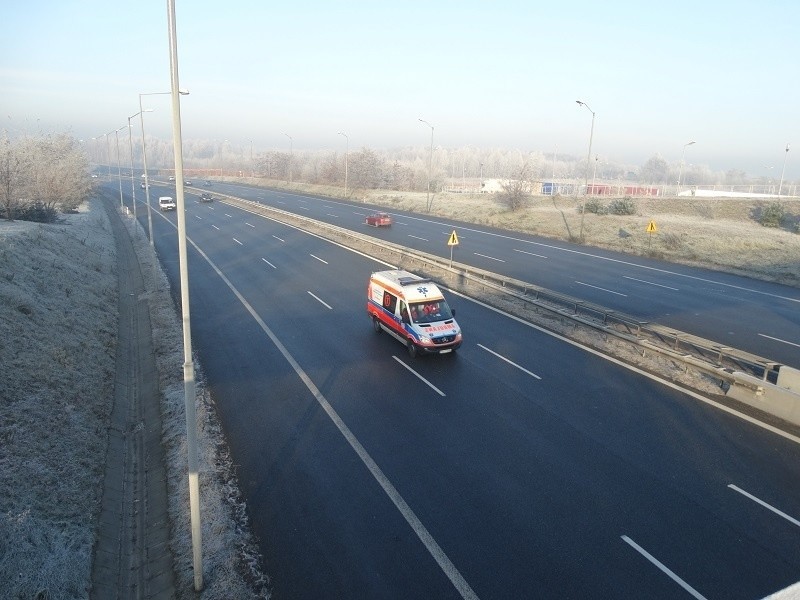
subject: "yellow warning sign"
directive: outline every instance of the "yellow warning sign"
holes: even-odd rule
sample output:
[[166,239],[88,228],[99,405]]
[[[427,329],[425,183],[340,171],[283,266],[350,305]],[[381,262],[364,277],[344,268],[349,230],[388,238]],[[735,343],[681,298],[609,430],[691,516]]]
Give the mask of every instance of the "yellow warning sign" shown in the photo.
[[657,232],[657,228],[656,224],[654,220],[651,220],[648,225],[646,229],[646,232],[651,234]]
[[450,236],[447,245],[450,246],[454,246],[459,244],[459,241],[455,230],[454,229]]

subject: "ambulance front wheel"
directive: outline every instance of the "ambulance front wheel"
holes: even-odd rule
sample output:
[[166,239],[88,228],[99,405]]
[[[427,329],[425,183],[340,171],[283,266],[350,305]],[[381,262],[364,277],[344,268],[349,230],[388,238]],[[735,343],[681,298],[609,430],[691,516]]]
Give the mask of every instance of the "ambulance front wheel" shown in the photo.
[[373,326],[374,330],[376,333],[380,333],[381,329],[380,323],[378,319],[378,318],[373,316],[372,320],[373,322]]
[[407,340],[407,347],[409,355],[412,358],[416,358],[418,354],[417,347],[411,340]]

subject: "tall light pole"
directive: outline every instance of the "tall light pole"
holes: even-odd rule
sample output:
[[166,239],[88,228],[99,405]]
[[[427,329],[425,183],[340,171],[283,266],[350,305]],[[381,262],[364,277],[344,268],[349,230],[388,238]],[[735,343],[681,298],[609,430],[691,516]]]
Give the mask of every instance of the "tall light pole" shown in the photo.
[[292,168],[293,146],[293,139],[289,134],[283,133],[290,141],[290,153],[288,169],[289,173],[289,183],[292,184]]
[[774,166],[766,165],[762,165],[766,169],[765,182],[764,188],[766,193],[770,193],[771,185],[771,173],[770,173]]
[[595,190],[595,184],[596,174],[599,156],[597,154],[595,157],[595,161],[593,173],[592,178],[592,191],[594,194]]
[[483,169],[484,163],[480,162],[480,174],[479,179],[480,187],[479,191],[480,193],[483,189]]
[[114,132],[109,132],[101,135],[106,138],[106,151],[107,165],[107,176],[110,181],[111,173],[111,169],[110,146],[110,141],[109,136]]
[[[134,169],[133,158],[132,133],[131,119],[137,116],[140,116],[142,111],[128,117],[129,147],[129,151],[131,175],[132,197],[134,221],[137,221],[137,213],[135,191]],[[153,109],[146,109],[146,112],[152,112]],[[134,236],[135,234],[136,228],[134,228]],[[145,175],[145,183],[147,179]]]
[[431,137],[429,158],[428,181],[427,188],[426,209],[429,213],[431,208],[430,191],[432,175],[432,162],[433,144],[434,126],[419,117],[419,121],[429,126],[431,130]]
[[348,185],[348,165],[349,143],[349,138],[346,133],[340,131],[338,134],[344,136],[346,139],[346,143],[345,166],[345,197],[347,197]]
[[790,146],[788,142],[786,145],[784,158],[782,172],[779,186],[778,195],[780,196],[781,194],[782,186],[784,178],[786,162],[786,158],[787,159]]
[[556,171],[557,149],[557,145],[554,150],[553,163],[553,170],[551,190],[551,196],[555,195],[555,181]]
[[[149,173],[147,163],[144,123],[142,112],[152,112],[152,109],[143,110],[142,105],[142,96],[157,95],[168,95],[172,92],[159,92],[157,93],[139,93],[139,99],[140,113],[139,111],[142,140],[142,146],[143,166],[145,177],[145,182],[146,200],[148,219],[148,228],[150,243],[151,247],[154,245],[152,224],[152,215],[149,191]],[[180,95],[189,95],[189,90],[179,90]]]
[[681,187],[681,183],[682,173],[684,162],[686,147],[692,145],[696,143],[695,141],[691,141],[685,144],[684,143],[682,154],[679,170],[679,175],[677,183],[678,195],[680,195]]
[[125,125],[121,126],[121,127],[114,131],[116,139],[116,152],[117,156],[118,176],[121,210],[125,209],[124,208],[124,204],[122,192],[121,177],[120,155],[119,150],[119,140],[118,135],[119,131],[125,128]]
[[579,239],[583,242],[583,231],[585,211],[586,195],[588,191],[588,180],[590,164],[591,152],[593,137],[593,130],[596,113],[585,103],[579,100],[575,100],[577,104],[584,107],[591,112],[592,118],[589,141],[585,179],[585,189],[581,209],[581,215]]
[[173,146],[175,163],[179,260],[182,324],[183,322],[185,413],[186,417],[187,435],[188,474],[194,582],[195,591],[201,591],[203,586],[202,567],[202,551],[200,513],[199,470],[196,424],[196,385],[192,352],[190,319],[189,291],[183,168],[180,105],[180,93],[178,73],[177,38],[175,18],[175,0],[167,0],[168,16],[173,136]]

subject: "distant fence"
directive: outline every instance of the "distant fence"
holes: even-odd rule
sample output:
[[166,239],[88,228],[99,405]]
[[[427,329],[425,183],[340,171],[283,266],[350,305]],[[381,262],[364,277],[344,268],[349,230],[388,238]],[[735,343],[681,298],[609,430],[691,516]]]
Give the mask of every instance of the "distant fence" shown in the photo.
[[[724,197],[742,197],[780,199],[797,198],[800,193],[800,186],[793,183],[780,185],[773,183],[730,185],[711,184],[689,185],[652,185],[624,182],[596,182],[588,184],[572,181],[536,181],[531,183],[533,195],[550,196],[554,195],[571,196],[580,196],[584,195],[604,197],[673,197],[677,196]],[[442,188],[442,192],[474,194],[502,192],[509,180],[467,178],[448,181]]]

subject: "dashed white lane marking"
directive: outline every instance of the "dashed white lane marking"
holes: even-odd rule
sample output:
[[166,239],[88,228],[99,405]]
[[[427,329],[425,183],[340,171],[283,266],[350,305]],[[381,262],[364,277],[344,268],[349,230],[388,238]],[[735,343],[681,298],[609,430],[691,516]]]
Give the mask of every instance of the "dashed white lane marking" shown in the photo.
[[476,344],[481,348],[509,364],[524,372],[540,381],[541,377],[519,365],[518,364],[486,347],[481,344]]
[[626,294],[610,290],[600,287],[579,281],[576,280],[575,283],[596,289],[602,291],[609,293],[615,294],[620,296],[627,297]]
[[325,302],[313,293],[310,290],[306,292],[323,305],[332,311],[332,307]]
[[440,390],[435,386],[428,380],[418,373],[412,368],[397,357],[393,355],[393,357],[397,362],[408,370],[427,385],[441,396],[446,397],[445,393]]
[[787,520],[797,526],[800,526],[800,521],[790,516],[753,495],[730,483],[727,487],[738,492],[748,498]]
[[623,276],[623,278],[638,282],[667,289],[675,291],[681,291],[677,288],[676,288],[657,283],[639,279],[633,277],[627,276]]
[[620,537],[627,543],[641,554],[682,587],[695,598],[699,600],[706,600],[704,596],[703,596],[687,583],[679,577],[672,571],[627,536],[624,535]]

